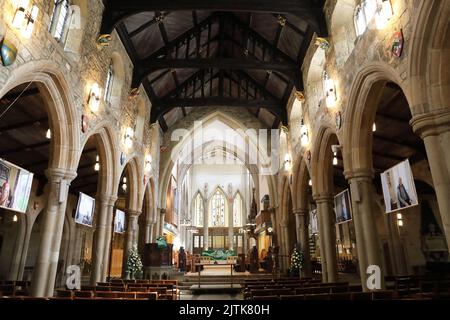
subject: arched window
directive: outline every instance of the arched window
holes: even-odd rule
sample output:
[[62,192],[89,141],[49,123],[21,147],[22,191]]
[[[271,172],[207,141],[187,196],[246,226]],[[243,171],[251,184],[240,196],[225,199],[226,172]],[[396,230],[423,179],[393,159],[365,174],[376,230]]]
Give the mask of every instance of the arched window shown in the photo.
[[221,191],[217,190],[213,196],[211,200],[211,215],[210,226],[213,227],[225,227],[226,225],[225,203],[225,197]]
[[378,0],[363,0],[360,5],[355,8],[354,20],[355,24],[356,35],[359,36],[363,34],[366,30],[369,24],[374,17],[377,11],[378,7]]
[[243,202],[240,193],[237,193],[234,200],[233,209],[233,227],[241,227],[242,225],[242,210]]
[[194,206],[195,226],[198,227],[203,227],[203,220],[204,210],[203,203],[203,199],[200,193],[197,193],[197,196],[195,197]]
[[49,31],[55,39],[59,42],[64,42],[65,35],[67,34],[66,30],[70,19],[70,1],[66,0],[54,0],[54,6]]
[[111,100],[112,88],[113,90],[114,74],[113,63],[111,62],[108,69],[105,85],[105,90],[104,101],[106,102],[110,102]]

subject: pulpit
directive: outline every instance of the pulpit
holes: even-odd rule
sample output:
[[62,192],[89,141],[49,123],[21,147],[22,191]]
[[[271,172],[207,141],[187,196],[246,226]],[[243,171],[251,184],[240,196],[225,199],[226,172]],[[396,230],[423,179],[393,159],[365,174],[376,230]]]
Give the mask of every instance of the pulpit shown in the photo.
[[167,246],[163,248],[159,247],[157,243],[151,243],[149,244],[145,244],[143,252],[143,256],[144,276],[145,279],[175,279],[182,280],[177,278],[183,275],[183,274],[174,269],[172,265],[172,254],[173,244],[167,244]]
[[150,244],[145,244],[144,248],[144,252],[143,263],[144,267],[153,267],[172,266],[172,251],[173,245],[169,244],[164,248],[160,248],[157,243],[148,243]]

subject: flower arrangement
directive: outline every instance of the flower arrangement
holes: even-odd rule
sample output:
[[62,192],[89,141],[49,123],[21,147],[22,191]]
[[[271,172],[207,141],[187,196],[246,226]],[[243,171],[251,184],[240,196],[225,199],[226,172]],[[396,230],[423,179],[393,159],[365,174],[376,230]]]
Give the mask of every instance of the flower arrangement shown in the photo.
[[143,266],[140,255],[138,254],[137,249],[136,247],[133,247],[128,256],[127,261],[126,267],[127,272],[133,276],[137,273],[143,272],[142,271]]

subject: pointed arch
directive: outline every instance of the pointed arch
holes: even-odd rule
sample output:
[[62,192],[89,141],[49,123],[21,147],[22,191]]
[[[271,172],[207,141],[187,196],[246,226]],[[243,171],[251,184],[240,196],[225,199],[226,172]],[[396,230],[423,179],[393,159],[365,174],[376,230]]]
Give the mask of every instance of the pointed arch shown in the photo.
[[192,204],[192,208],[194,220],[194,226],[199,227],[203,227],[204,225],[204,199],[202,194],[199,189],[195,194],[193,198]]
[[244,199],[239,190],[235,193],[235,194],[233,202],[233,227],[242,227],[243,225],[244,217],[243,219],[244,205]]

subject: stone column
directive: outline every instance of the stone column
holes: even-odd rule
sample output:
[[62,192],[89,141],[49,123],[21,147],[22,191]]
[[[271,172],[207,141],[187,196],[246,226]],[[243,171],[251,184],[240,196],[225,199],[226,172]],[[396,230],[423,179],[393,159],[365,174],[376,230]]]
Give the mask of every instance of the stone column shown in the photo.
[[392,261],[394,270],[394,274],[398,276],[404,275],[408,275],[408,269],[407,262],[405,258],[404,250],[402,242],[399,228],[397,220],[397,212],[392,213],[387,213],[387,223],[389,238],[389,246],[391,251]]
[[93,264],[93,270],[91,276],[91,284],[94,285],[98,282],[102,282],[103,277],[104,273],[104,251],[106,248],[105,242],[107,238],[108,220],[110,196],[102,195],[96,198],[100,201],[97,210],[98,216],[96,228],[94,236]]
[[134,247],[137,247],[138,237],[138,232],[139,228],[138,221],[139,216],[142,212],[134,210],[129,210],[127,211],[128,217],[127,231],[126,248],[125,255],[127,258],[129,254]]
[[280,269],[281,273],[285,273],[289,267],[289,236],[288,225],[286,221],[281,221],[280,224],[280,229],[281,237],[279,238],[281,243],[280,244]]
[[387,273],[383,269],[383,265],[381,248],[376,227],[376,223],[374,209],[374,204],[372,174],[369,170],[359,170],[361,171],[345,174],[351,187],[351,194],[353,218],[354,222],[360,272],[361,281],[364,290],[367,291],[366,281],[367,277],[367,267],[372,265],[379,266],[381,271],[382,287],[384,286],[384,275]]
[[317,205],[318,221],[320,229],[320,239],[322,263],[322,274],[327,274],[323,278],[323,282],[332,283],[338,281],[336,250],[335,217],[332,206],[332,201],[331,196],[327,195],[316,196],[315,199]]
[[203,200],[203,216],[204,231],[203,234],[203,249],[204,251],[209,249],[209,223],[208,206],[208,202],[207,200]]
[[41,240],[39,249],[32,278],[32,286],[31,291],[32,295],[38,297],[53,296],[54,287],[59,256],[59,252],[62,236],[63,226],[67,201],[68,190],[70,182],[76,177],[76,173],[67,171],[63,169],[54,168],[50,168],[45,172],[49,182],[49,192],[47,206],[43,219],[43,225]]
[[414,130],[424,141],[431,173],[433,180],[433,185],[435,190],[442,222],[444,231],[446,236],[447,246],[450,252],[450,161],[450,110],[448,109],[433,112],[428,114],[416,116],[410,122]]
[[234,235],[234,216],[233,214],[234,200],[233,198],[229,198],[228,201],[228,218],[229,222],[228,231],[228,246],[229,250],[233,250],[234,248],[234,243],[233,239]]
[[114,229],[113,227],[115,214],[114,209],[117,200],[117,196],[111,196],[108,201],[106,209],[107,215],[106,213],[105,230],[105,237],[104,248],[102,253],[103,257],[103,263],[102,276],[101,281],[104,282],[106,278],[109,273],[110,261],[112,257],[112,247],[113,233]]
[[309,239],[309,232],[308,228],[309,224],[309,211],[306,209],[298,209],[293,212],[296,218],[296,226],[297,242],[300,246],[303,253],[303,269],[302,271],[305,277],[312,277],[312,270],[310,254]]
[[164,225],[165,221],[166,209],[160,209],[160,217],[159,232],[161,236],[163,235]]

